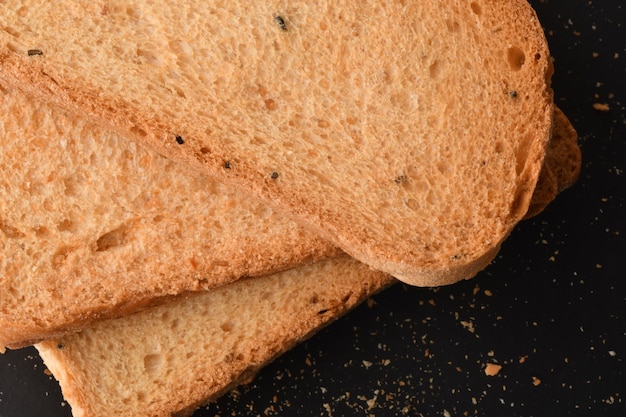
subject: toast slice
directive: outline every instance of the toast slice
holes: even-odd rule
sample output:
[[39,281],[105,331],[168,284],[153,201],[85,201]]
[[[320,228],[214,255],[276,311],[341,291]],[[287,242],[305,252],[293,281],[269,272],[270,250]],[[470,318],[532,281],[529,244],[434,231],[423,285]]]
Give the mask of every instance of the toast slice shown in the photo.
[[75,0],[58,7],[54,2],[10,5],[0,8],[0,78],[34,95],[93,118],[139,140],[171,158],[180,161],[284,210],[361,261],[415,285],[441,285],[470,277],[489,263],[512,228],[526,214],[541,168],[552,125],[551,63],[547,43],[537,16],[525,0],[482,1],[349,1],[317,3],[295,0],[260,2],[191,2],[182,7],[178,1],[124,3]]
[[104,129],[27,98],[23,93],[0,87],[0,137],[3,141],[0,156],[0,320],[0,346],[18,347],[85,327],[94,321],[128,314],[186,292],[207,290],[245,276],[263,275],[314,260],[337,256],[341,251],[262,204]]
[[[4,115],[0,122],[4,150],[0,155],[0,183],[3,197],[0,201],[0,249],[3,261],[0,265],[0,346],[19,347],[84,328],[94,321],[126,315],[186,292],[206,290],[245,276],[262,275],[313,260],[335,256],[341,251],[267,207],[115,134],[50,106],[35,102],[18,91],[0,87],[0,107]],[[545,205],[555,196],[555,186],[541,197],[532,198]],[[558,117],[555,131],[572,129],[566,118],[560,123]],[[561,166],[560,154],[553,165]],[[573,147],[578,150],[574,131]]]
[[106,416],[129,417],[188,415],[201,405],[250,378],[265,364],[349,310],[371,295],[394,282],[392,278],[344,256],[265,277],[242,280],[190,298],[155,307],[137,314],[96,324],[91,329],[55,340],[49,340],[36,345],[46,365],[60,383],[64,397],[71,406],[73,417],[95,417]]
[[[249,379],[264,365],[352,308],[360,302],[393,282],[390,278],[349,258],[337,258],[266,277],[242,280],[190,298],[152,308],[135,315],[95,324],[90,329],[55,340],[49,340],[36,345],[44,361],[58,381],[75,417],[111,415],[132,417],[182,415],[191,414],[195,408]],[[550,154],[551,171],[562,172],[557,183],[555,175],[549,176],[557,186],[536,190],[532,206],[539,210],[546,205],[535,204],[535,197],[546,203],[553,199],[552,190],[561,190],[572,184],[578,176],[575,161],[580,165],[580,152],[577,145],[577,134],[563,113],[558,110]],[[164,395],[167,391],[177,395]]]

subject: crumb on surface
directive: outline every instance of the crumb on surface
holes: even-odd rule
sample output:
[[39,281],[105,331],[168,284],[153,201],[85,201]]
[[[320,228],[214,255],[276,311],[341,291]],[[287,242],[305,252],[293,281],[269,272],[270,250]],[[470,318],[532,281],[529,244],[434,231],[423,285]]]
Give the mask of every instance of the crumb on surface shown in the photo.
[[502,366],[497,364],[491,363],[487,363],[485,369],[485,374],[488,376],[494,376],[498,375],[502,368]]

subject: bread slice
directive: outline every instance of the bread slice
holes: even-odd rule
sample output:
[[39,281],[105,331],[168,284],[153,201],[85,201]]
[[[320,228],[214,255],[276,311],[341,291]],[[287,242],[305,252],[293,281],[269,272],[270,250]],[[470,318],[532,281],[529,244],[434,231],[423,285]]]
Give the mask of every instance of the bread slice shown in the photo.
[[65,398],[71,406],[74,417],[97,417],[104,416],[131,417],[187,415],[204,403],[253,376],[259,368],[352,308],[371,295],[392,283],[393,279],[347,257],[341,257],[265,277],[242,280],[187,299],[156,307],[128,317],[99,323],[82,332],[56,340],[45,341],[36,345],[46,365],[59,381]]
[[0,346],[16,347],[85,327],[94,321],[128,314],[182,293],[209,289],[246,276],[264,275],[314,260],[339,255],[338,249],[262,204],[104,129],[27,98],[21,92],[0,87],[0,137],[3,141],[0,156],[0,320]]
[[[348,258],[341,258],[310,265],[272,276],[243,280],[188,299],[162,305],[135,315],[96,324],[90,329],[56,340],[45,341],[36,345],[46,364],[58,380],[75,417],[111,415],[132,417],[182,415],[191,414],[195,408],[251,378],[260,367],[352,308],[364,299],[393,282],[390,278]],[[577,146],[563,146],[564,142],[576,145],[576,133],[563,113],[559,112],[551,145],[556,143],[561,151],[551,152],[552,170],[566,173],[559,182],[559,190],[575,181],[576,171],[570,163],[579,159],[580,153]],[[546,201],[542,190],[536,189],[532,206],[539,208],[535,198]],[[565,164],[569,169],[558,169]]]
[[281,208],[358,259],[415,285],[440,285],[470,277],[487,265],[516,223],[525,216],[542,164],[552,122],[551,62],[544,34],[535,13],[525,0],[473,1],[306,2],[301,0],[204,2],[140,1],[132,3],[73,0],[60,7],[52,2],[34,5],[18,2],[0,8],[0,78],[33,94],[99,120],[171,157]]
[[[123,416],[153,416],[188,415],[197,407],[252,377],[262,366],[303,339],[349,310],[370,295],[391,284],[393,280],[348,258],[322,262],[268,277],[243,280],[191,298],[164,305],[127,317],[94,325],[91,329],[57,340],[49,340],[36,345],[46,364],[60,382],[65,397],[72,407],[74,416],[118,415]],[[555,129],[557,142],[571,142],[573,129]],[[563,162],[575,160],[574,152],[560,153]],[[163,392],[176,392],[177,396],[163,395]]]
[[[3,261],[0,266],[0,346],[17,347],[84,328],[94,321],[126,315],[185,292],[209,289],[245,276],[261,275],[317,259],[336,256],[339,250],[261,204],[182,166],[157,155],[116,134],[44,104],[35,102],[18,91],[0,87],[0,133],[4,139],[0,162],[0,183],[3,197],[0,201],[0,251]],[[552,194],[532,199],[547,204],[556,194]],[[568,121],[558,123],[556,129],[572,129]],[[557,157],[555,166],[566,165]]]

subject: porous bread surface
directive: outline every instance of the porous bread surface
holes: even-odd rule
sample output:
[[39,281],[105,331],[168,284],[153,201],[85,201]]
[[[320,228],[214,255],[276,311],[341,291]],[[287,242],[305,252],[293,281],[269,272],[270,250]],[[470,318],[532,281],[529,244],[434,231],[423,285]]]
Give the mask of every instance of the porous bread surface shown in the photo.
[[158,155],[118,135],[49,106],[34,102],[23,94],[0,86],[0,284],[0,346],[17,346],[87,326],[92,321],[130,313],[168,297],[191,291],[205,290],[247,276],[271,273],[311,260],[337,255],[339,250],[263,204],[209,179],[195,171]]
[[513,226],[525,215],[542,163],[552,119],[551,66],[546,42],[535,14],[525,0],[487,1],[348,1],[186,2],[107,2],[91,1],[65,1],[62,8],[51,2],[21,1],[0,9],[0,77],[34,94],[95,118],[217,178],[281,207],[358,259],[415,285],[440,285],[472,276],[490,261]]
[[[82,333],[40,343],[36,347],[59,382],[75,416],[109,415],[114,410],[119,416],[166,416],[175,411],[180,416],[191,414],[199,405],[218,396],[252,377],[260,367],[354,306],[369,295],[392,283],[391,279],[349,259],[336,259],[269,277],[255,278],[222,287],[191,299],[161,305],[153,309],[112,321],[98,323]],[[564,142],[576,144],[576,134],[563,113],[555,119],[554,135],[549,146]],[[552,167],[575,159],[577,147],[566,152],[553,152]],[[530,206],[536,208],[535,215],[555,197],[542,200],[543,191],[536,189]],[[555,194],[560,188],[554,176]],[[165,395],[164,392],[175,392],[177,396]],[[545,164],[541,172],[549,168]],[[570,176],[567,182],[576,180]]]
[[92,417],[109,416],[128,417],[169,416],[179,412],[190,413],[197,407],[250,377],[263,365],[381,289],[393,282],[391,278],[347,257],[342,257],[305,266],[270,276],[239,281],[185,300],[156,307],[128,317],[96,324],[90,329],[56,340],[47,341],[36,345],[47,366],[59,381],[65,398],[71,406],[74,417]]

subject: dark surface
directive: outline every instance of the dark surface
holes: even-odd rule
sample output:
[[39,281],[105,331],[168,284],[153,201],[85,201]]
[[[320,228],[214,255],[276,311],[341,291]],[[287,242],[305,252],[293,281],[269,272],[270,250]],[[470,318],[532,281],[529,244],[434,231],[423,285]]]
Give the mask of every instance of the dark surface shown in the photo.
[[[397,284],[265,368],[253,383],[224,396],[219,402],[199,410],[194,417],[242,415],[363,416],[626,416],[626,103],[626,13],[620,0],[532,1],[544,26],[555,62],[555,100],[570,118],[579,133],[584,158],[580,181],[537,217],[518,226],[493,264],[472,280],[437,290],[412,288]],[[70,410],[33,348],[0,356],[0,417],[42,416],[70,416]],[[485,376],[486,363],[503,365],[498,376]],[[609,104],[609,111],[595,110],[593,103]]]

